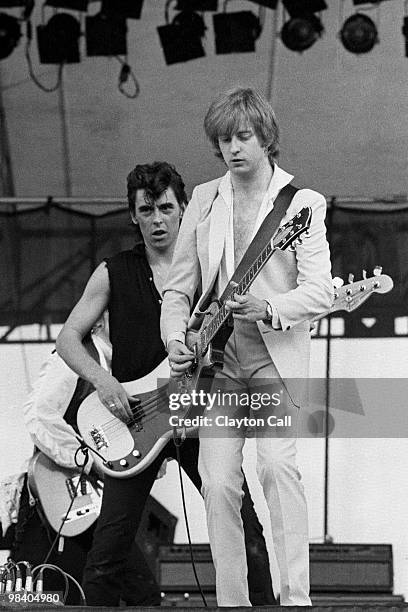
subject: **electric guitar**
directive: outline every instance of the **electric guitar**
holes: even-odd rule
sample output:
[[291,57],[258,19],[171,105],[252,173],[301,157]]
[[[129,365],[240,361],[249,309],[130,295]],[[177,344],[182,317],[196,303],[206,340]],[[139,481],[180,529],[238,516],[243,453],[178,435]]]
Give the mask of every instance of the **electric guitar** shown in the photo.
[[34,497],[40,504],[45,517],[53,529],[58,532],[72,500],[72,506],[65,520],[60,533],[66,537],[76,536],[88,529],[96,520],[99,515],[102,501],[103,483],[98,480],[92,481],[84,474],[80,481],[80,473],[74,469],[64,468],[58,465],[42,452],[37,452],[30,460],[28,470],[28,485]]
[[[150,464],[173,435],[173,430],[169,422],[169,395],[173,392],[191,397],[192,392],[201,387],[204,378],[208,379],[212,377],[218,367],[222,367],[224,347],[232,330],[232,317],[225,307],[225,302],[221,303],[217,302],[212,303],[201,317],[199,329],[188,329],[186,336],[186,344],[195,355],[193,363],[180,383],[170,378],[168,359],[163,360],[153,371],[140,379],[122,384],[129,396],[133,417],[126,423],[115,417],[111,413],[100,401],[96,392],[89,395],[80,406],[77,415],[78,428],[86,444],[94,451],[94,459],[106,474],[120,478],[130,477],[140,472]],[[247,291],[266,263],[277,250],[283,251],[289,247],[295,248],[295,242],[300,242],[310,226],[312,213],[310,207],[305,207],[275,233],[274,238],[263,248],[225,300],[235,293],[243,294]],[[177,417],[184,418],[197,408],[187,403],[177,411]],[[197,407],[201,412],[205,405]],[[178,434],[185,433],[180,428]]]

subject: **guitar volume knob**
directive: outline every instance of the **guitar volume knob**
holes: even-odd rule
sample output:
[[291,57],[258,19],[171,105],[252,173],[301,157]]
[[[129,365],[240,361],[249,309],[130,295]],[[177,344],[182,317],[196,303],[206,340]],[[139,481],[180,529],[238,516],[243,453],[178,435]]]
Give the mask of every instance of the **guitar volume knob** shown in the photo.
[[132,455],[137,458],[140,458],[141,456],[141,452],[138,450],[136,449],[132,451]]
[[128,461],[125,459],[121,459],[120,462],[119,461],[121,467],[127,467],[128,465]]

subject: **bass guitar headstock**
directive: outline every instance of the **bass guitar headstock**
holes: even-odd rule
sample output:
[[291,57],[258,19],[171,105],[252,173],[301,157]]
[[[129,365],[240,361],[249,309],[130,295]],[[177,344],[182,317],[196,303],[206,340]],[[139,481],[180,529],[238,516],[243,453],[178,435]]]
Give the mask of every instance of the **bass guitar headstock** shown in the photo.
[[343,280],[338,278],[333,279],[335,300],[330,310],[330,313],[337,311],[344,310],[350,312],[354,311],[374,293],[388,293],[393,287],[393,281],[390,276],[381,274],[382,268],[379,266],[373,269],[373,277],[367,278],[366,271],[363,269],[363,278],[358,281],[354,281],[354,277],[351,273],[348,278],[348,285],[343,285]]

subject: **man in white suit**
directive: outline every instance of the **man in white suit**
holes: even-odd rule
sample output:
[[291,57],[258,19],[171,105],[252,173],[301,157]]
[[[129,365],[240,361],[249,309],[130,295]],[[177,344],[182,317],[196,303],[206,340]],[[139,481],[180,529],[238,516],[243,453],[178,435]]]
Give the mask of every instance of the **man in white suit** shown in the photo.
[[[287,223],[302,207],[309,206],[313,212],[309,235],[294,251],[276,251],[245,295],[235,295],[225,303],[233,316],[234,329],[225,347],[223,368],[214,378],[214,389],[252,393],[269,385],[271,396],[276,388],[287,391],[279,405],[268,407],[277,416],[291,415],[291,425],[286,427],[267,427],[257,431],[257,471],[270,513],[274,545],[280,573],[280,605],[309,605],[308,527],[306,502],[296,462],[296,424],[301,398],[295,380],[308,376],[311,319],[330,308],[332,300],[331,267],[324,223],[326,203],[322,194],[306,189],[299,189],[280,224]],[[204,123],[205,131],[218,156],[224,160],[229,170],[223,177],[196,187],[182,223],[164,295],[161,324],[163,339],[167,347],[173,376],[180,377],[191,364],[193,354],[184,343],[194,291],[201,281],[204,295],[211,291],[215,299],[220,296],[263,220],[270,211],[279,192],[293,177],[278,167],[275,161],[278,150],[278,129],[272,107],[262,95],[251,89],[238,88],[218,97],[209,108]],[[210,543],[216,570],[217,601],[219,606],[249,606],[244,539],[240,511],[242,499],[242,452],[245,439],[245,430],[235,421],[210,435],[201,427],[199,469],[202,480]],[[213,424],[226,410],[221,401],[214,405],[210,414]],[[236,404],[234,415],[243,416],[245,408]]]

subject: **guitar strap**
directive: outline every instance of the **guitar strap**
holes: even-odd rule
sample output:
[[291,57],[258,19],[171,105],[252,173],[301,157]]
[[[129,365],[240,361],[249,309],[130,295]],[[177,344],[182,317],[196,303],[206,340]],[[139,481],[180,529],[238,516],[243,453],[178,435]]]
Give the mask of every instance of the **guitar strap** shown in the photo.
[[[298,188],[288,184],[280,190],[274,202],[274,207],[265,218],[242,258],[237,268],[228,283],[219,301],[222,303],[233,291],[234,283],[238,283],[264,248],[270,241],[275,233]],[[196,312],[197,324],[201,314],[205,312],[212,300],[213,290],[213,285],[207,289],[207,290],[200,304],[200,310]],[[196,323],[193,323],[192,328],[195,328]]]
[[268,214],[265,218],[243,256],[239,264],[220,298],[222,304],[230,295],[233,291],[234,287],[242,278],[256,259],[271,240],[279,226],[280,223],[298,189],[289,184],[282,188],[275,200],[273,209]]

